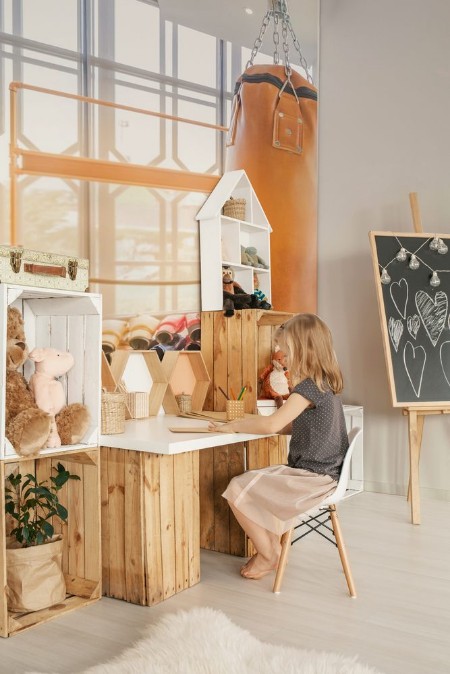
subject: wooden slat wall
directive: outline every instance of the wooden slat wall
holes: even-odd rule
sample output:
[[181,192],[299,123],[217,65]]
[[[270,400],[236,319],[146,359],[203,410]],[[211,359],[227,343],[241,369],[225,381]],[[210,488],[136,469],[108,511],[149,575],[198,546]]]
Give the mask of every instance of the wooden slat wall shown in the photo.
[[[105,523],[105,535],[109,535],[109,541],[103,543],[104,594],[142,605],[154,605],[197,583],[200,577],[200,546],[199,467],[198,452],[190,452],[172,456],[102,448],[102,482],[108,483],[108,491],[102,484],[102,519]],[[112,543],[110,534],[113,521],[116,543]]]

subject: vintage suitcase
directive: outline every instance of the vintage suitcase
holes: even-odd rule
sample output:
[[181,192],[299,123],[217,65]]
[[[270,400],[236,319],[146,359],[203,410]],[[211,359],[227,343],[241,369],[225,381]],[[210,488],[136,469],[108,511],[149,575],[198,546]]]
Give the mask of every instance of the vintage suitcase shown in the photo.
[[30,250],[23,247],[0,245],[0,283],[40,287],[53,289],[77,291],[85,291],[89,283],[89,260],[57,254]]
[[317,305],[317,89],[297,72],[292,71],[289,82],[284,65],[250,65],[237,81],[227,143],[226,170],[245,169],[272,227],[271,244],[272,292],[271,303],[276,310],[294,312],[316,312]]

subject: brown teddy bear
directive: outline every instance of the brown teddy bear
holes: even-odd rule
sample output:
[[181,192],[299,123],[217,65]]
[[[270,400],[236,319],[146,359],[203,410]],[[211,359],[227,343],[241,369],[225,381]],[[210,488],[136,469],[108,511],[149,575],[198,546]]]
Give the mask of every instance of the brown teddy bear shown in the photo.
[[21,314],[16,308],[8,307],[7,326],[6,369],[6,403],[5,434],[17,453],[22,456],[30,456],[38,453],[46,444],[50,432],[51,422],[49,415],[39,409],[35,402],[26,380],[18,370],[28,358],[28,349],[26,343],[23,320]]

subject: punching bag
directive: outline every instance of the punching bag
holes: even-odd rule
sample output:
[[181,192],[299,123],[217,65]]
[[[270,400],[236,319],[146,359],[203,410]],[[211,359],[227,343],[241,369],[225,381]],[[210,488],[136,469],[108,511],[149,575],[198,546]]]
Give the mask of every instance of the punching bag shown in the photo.
[[226,170],[245,169],[273,230],[270,241],[272,294],[269,300],[275,310],[297,312],[317,312],[317,89],[298,73],[283,65],[250,65],[239,78],[236,84],[227,141]]

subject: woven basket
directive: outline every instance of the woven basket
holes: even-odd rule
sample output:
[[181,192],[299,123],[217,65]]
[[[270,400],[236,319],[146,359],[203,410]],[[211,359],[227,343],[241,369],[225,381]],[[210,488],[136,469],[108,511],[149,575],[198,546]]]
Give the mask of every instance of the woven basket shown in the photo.
[[126,401],[131,417],[132,418],[136,419],[149,417],[149,392],[136,392],[126,392]]
[[101,433],[105,435],[123,433],[125,429],[125,396],[123,393],[117,392],[112,393],[103,391],[101,395]]
[[190,413],[192,410],[192,396],[187,394],[180,394],[175,396],[178,405],[181,413]]
[[224,203],[223,210],[223,214],[228,217],[234,218],[236,219],[245,220],[246,214],[246,199],[242,198],[232,198],[232,197]]

